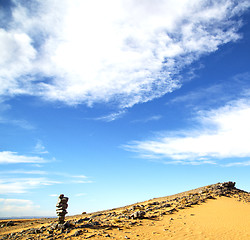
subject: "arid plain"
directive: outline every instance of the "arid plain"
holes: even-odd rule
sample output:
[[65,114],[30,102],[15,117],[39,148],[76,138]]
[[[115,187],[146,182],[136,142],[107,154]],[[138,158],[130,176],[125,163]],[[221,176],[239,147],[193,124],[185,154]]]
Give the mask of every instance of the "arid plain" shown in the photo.
[[193,240],[202,239],[219,240],[217,239],[231,240],[250,239],[250,193],[236,188],[234,182],[224,182],[210,185],[174,195],[150,200],[119,208],[93,213],[85,213],[73,216],[67,216],[64,224],[59,224],[56,218],[27,219],[5,220],[0,220],[0,239],[24,239],[28,240],[37,239],[144,239],[142,240],[153,239],[159,240],[166,239],[188,239]]

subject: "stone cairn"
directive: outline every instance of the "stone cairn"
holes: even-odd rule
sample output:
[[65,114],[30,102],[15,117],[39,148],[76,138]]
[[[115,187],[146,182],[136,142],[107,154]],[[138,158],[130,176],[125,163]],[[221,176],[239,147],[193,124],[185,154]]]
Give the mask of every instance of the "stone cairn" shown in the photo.
[[62,194],[58,197],[58,201],[56,205],[57,208],[56,211],[58,218],[59,224],[63,224],[65,219],[65,214],[66,216],[67,212],[66,210],[68,206],[67,201],[68,203],[68,197],[64,197],[64,194]]

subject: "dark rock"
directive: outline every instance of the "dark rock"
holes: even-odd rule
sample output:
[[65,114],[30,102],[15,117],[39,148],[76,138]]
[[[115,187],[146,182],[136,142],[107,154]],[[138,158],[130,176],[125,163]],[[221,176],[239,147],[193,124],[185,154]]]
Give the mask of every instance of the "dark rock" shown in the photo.
[[87,239],[97,236],[96,235],[96,234],[91,234],[93,235],[90,235],[84,238]]
[[91,218],[94,218],[104,215],[101,213],[93,215],[92,214]]
[[166,204],[162,205],[163,208],[167,207],[171,207],[171,204]]
[[151,202],[153,203],[149,203],[149,205],[159,205],[159,202]]
[[146,214],[145,211],[138,211],[130,215],[130,218],[135,219],[140,219],[144,218],[145,214]]
[[92,224],[87,224],[89,223],[85,224],[84,224],[78,227],[84,228],[88,228],[92,227]]
[[14,226],[15,225],[13,221],[8,221],[6,224],[6,226]]
[[92,222],[92,224],[93,226],[97,226],[101,225],[99,222],[95,221],[96,222]]
[[54,223],[50,225],[51,229],[55,230],[56,229],[58,228],[58,223]]
[[65,228],[69,228],[72,227],[72,223],[71,225],[70,221],[68,221],[63,224]]
[[66,229],[65,225],[63,224],[58,224],[58,229],[64,229],[62,230]]

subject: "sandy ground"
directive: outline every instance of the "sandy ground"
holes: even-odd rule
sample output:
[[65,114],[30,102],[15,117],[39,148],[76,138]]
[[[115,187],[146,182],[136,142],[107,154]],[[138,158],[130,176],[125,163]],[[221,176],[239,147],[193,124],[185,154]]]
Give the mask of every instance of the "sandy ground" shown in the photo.
[[[147,220],[142,226],[131,229],[132,231],[126,236],[132,239],[178,239],[182,240],[185,239],[196,240],[209,239],[214,240],[223,239],[227,240],[232,239],[236,240],[245,239],[245,240],[250,239],[250,204],[239,202],[232,198],[222,197],[215,200],[208,200],[205,204],[195,206],[175,213],[170,216],[165,216],[156,221]],[[117,231],[113,231],[117,234],[117,239],[121,239],[127,234],[123,233],[118,235]]]
[[[65,230],[55,229],[53,234],[47,233],[53,223],[56,223],[56,219],[47,219],[15,220],[14,226],[6,226],[0,228],[0,239],[79,239],[140,239],[147,240],[151,239],[156,240],[172,239],[183,240],[201,240],[205,239],[216,240],[244,240],[250,240],[250,201],[240,201],[239,195],[233,195],[231,196],[222,196],[207,200],[203,202],[182,209],[178,209],[172,213],[166,213],[166,208],[159,208],[159,210],[155,210],[150,214],[156,214],[147,217],[148,212],[143,219],[126,219],[118,218],[119,212],[123,212],[127,210],[129,206],[115,210],[116,216],[112,217],[108,217],[114,210],[104,211],[100,217],[91,217],[102,224],[95,226],[88,226],[87,222],[81,222],[82,226],[77,225],[76,221],[80,219],[82,220],[90,217],[90,214],[74,216],[69,216],[66,220],[75,223],[74,227]],[[30,229],[37,229],[43,227],[47,231],[31,234],[26,232],[22,235],[15,235],[14,233]],[[6,223],[6,221],[0,221],[0,225]],[[159,202],[163,202],[161,197]],[[80,235],[75,234],[80,231]],[[13,232],[13,236],[9,235]]]

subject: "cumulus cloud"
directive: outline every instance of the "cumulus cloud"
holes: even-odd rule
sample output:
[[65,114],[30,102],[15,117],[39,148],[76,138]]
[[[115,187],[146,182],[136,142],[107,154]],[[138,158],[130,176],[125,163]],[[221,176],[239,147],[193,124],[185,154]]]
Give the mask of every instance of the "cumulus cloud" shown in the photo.
[[[242,100],[233,101],[221,108],[208,111],[200,111],[196,118],[197,124],[197,128],[176,132],[165,132],[161,134],[161,136],[155,139],[142,141],[134,141],[124,147],[128,150],[138,152],[141,157],[160,159],[165,159],[164,162],[169,163],[198,164],[205,163],[215,164],[219,159],[242,158],[250,157],[250,151],[249,147],[250,141],[250,128],[249,124],[250,118],[250,99],[240,99]],[[243,166],[249,165],[249,161],[242,163],[234,163],[233,165]]]
[[99,0],[88,1],[72,0],[57,0],[53,1],[45,0],[37,0],[29,2],[14,1],[15,5],[12,9],[12,16],[5,27],[0,28],[0,70],[0,94],[6,96],[14,96],[22,94],[28,94],[38,96],[51,101],[61,101],[70,105],[83,103],[90,105],[99,102],[114,102],[123,108],[130,107],[138,103],[148,101],[161,96],[180,87],[178,72],[203,55],[216,51],[220,45],[237,40],[240,36],[237,32],[241,24],[234,17],[245,11],[250,5],[248,0],[235,1],[231,0],[210,1],[188,0],[161,0],[157,1],[109,0],[105,1]]

